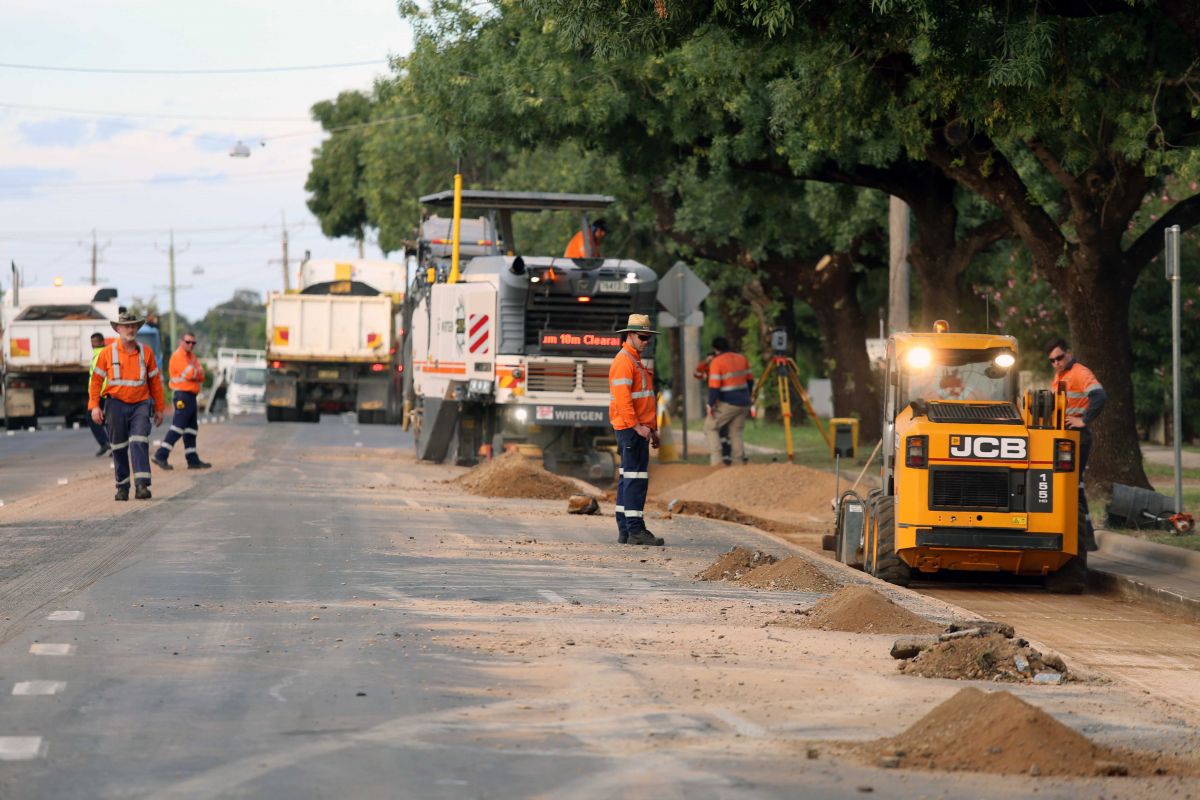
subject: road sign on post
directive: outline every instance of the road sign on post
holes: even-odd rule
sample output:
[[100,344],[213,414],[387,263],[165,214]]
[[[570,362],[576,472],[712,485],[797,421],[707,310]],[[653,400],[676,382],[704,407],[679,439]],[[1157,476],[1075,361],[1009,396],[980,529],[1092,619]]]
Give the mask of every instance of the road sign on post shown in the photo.
[[657,299],[680,328],[679,342],[680,352],[679,362],[683,371],[680,382],[682,407],[683,459],[688,461],[688,445],[687,382],[689,372],[687,368],[684,328],[693,324],[699,325],[703,318],[697,309],[710,292],[709,288],[683,261],[678,261],[659,281]]

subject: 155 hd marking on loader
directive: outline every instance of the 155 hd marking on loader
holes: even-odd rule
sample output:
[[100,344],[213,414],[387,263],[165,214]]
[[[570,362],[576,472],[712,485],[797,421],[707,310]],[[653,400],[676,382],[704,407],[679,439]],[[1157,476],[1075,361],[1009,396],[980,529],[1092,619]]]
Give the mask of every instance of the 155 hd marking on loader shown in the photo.
[[933,333],[897,333],[888,340],[884,397],[881,487],[863,496],[851,490],[839,498],[835,533],[824,542],[839,560],[892,583],[907,585],[915,576],[949,570],[1041,576],[1051,592],[1081,592],[1087,580],[1086,551],[1080,540],[1077,456],[1080,434],[1065,427],[1066,395],[1045,390],[1031,391],[1018,400],[1015,373],[1017,341],[1009,336],[951,333],[941,320]]

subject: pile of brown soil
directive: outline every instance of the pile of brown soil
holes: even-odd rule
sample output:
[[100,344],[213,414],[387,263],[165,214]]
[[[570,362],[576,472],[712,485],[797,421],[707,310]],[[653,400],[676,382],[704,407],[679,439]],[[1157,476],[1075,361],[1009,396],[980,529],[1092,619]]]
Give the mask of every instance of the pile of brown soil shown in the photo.
[[770,520],[741,512],[727,506],[714,503],[690,500],[675,500],[670,503],[668,510],[673,514],[683,514],[708,518],[741,524],[771,532],[784,533],[796,531],[796,526]]
[[528,458],[515,451],[509,451],[491,460],[479,464],[456,480],[470,493],[483,496],[540,499],[567,499],[581,491],[576,483],[547,471],[539,462]]
[[863,633],[889,634],[900,633],[934,633],[943,630],[941,626],[907,610],[865,585],[849,585],[817,603],[808,615],[809,626],[824,630]]
[[[832,519],[830,504],[835,492],[833,474],[789,463],[772,463],[738,466],[716,470],[703,477],[678,486],[664,499],[686,501],[691,509],[691,502],[713,504],[753,517],[759,517],[790,526],[789,530],[827,526]],[[849,484],[844,479],[843,489]],[[660,489],[658,497],[664,497]]]
[[696,575],[698,579],[706,581],[726,580],[737,581],[752,570],[764,565],[774,564],[777,560],[775,556],[758,551],[752,551],[739,547],[735,547],[730,551],[721,555],[712,565]]
[[674,497],[674,490],[683,485],[702,478],[719,469],[707,465],[683,463],[673,463],[661,464],[652,460],[649,469],[650,476],[648,494],[648,501],[662,501],[664,504]]
[[[1057,658],[1047,658],[1020,639],[1010,639],[996,632],[983,636],[965,637],[937,643],[911,659],[900,664],[899,669],[908,675],[924,677],[975,680],[993,680],[1022,682],[1029,681],[1040,672],[1056,672],[1069,679],[1065,664]],[[1018,669],[1017,660],[1022,660],[1029,665],[1024,671]]]
[[790,556],[775,563],[758,567],[741,578],[738,582],[742,585],[754,588],[828,593],[837,589],[838,584],[828,577],[812,564],[800,556]]
[[1082,776],[1122,774],[1144,775],[1167,769],[1167,763],[1152,755],[1127,753],[1096,744],[1036,707],[1005,691],[987,693],[975,688],[965,688],[920,719],[901,735],[863,745],[859,752],[869,759],[894,767],[954,771],[970,771],[999,774],[1025,774],[1049,776]]

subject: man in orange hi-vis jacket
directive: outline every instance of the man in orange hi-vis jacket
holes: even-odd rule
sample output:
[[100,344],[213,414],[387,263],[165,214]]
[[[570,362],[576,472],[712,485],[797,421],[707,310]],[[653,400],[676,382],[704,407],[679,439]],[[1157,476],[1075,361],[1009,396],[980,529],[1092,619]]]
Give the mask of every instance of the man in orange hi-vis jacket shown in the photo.
[[659,333],[651,329],[649,315],[634,314],[629,316],[627,326],[619,331],[622,347],[613,360],[609,372],[611,398],[609,411],[610,421],[615,431],[620,457],[620,465],[615,514],[618,530],[618,542],[640,545],[662,546],[665,542],[645,528],[644,507],[648,490],[649,449],[660,444],[657,428],[657,404],[651,371],[641,360],[652,335]]
[[716,466],[722,463],[719,431],[727,426],[731,447],[731,463],[745,462],[744,443],[742,431],[750,409],[753,386],[753,378],[747,359],[741,354],[731,350],[728,340],[723,337],[717,337],[712,341],[716,355],[710,363],[708,383],[708,415],[704,425],[709,445],[711,465]]
[[135,338],[146,319],[130,312],[122,312],[112,326],[119,335],[118,340],[101,352],[91,375],[88,407],[94,422],[105,425],[114,461],[116,484],[116,501],[128,501],[130,482],[130,459],[133,467],[132,481],[135,485],[137,499],[151,499],[151,478],[149,452],[150,434],[153,426],[161,425],[164,408],[162,381],[153,351],[139,344]]
[[600,243],[608,231],[606,221],[602,219],[598,219],[590,225],[590,236],[582,229],[575,234],[569,242],[564,253],[564,257],[571,258],[600,258]]
[[1085,522],[1083,533],[1085,546],[1088,551],[1098,550],[1083,482],[1083,478],[1093,441],[1090,425],[1101,413],[1108,397],[1092,371],[1077,361],[1067,342],[1061,338],[1055,338],[1046,343],[1045,348],[1049,360],[1056,372],[1053,382],[1055,391],[1064,391],[1066,395],[1066,412],[1064,421],[1067,428],[1080,431],[1080,449],[1078,457],[1079,485],[1079,506]]
[[153,458],[154,464],[166,471],[174,468],[167,462],[171,450],[178,438],[183,437],[185,458],[188,469],[204,469],[212,466],[198,457],[196,444],[198,433],[198,395],[202,387],[205,375],[203,368],[195,354],[197,340],[195,334],[190,331],[184,334],[176,351],[171,357],[169,364],[169,385],[173,392],[173,414],[170,428]]

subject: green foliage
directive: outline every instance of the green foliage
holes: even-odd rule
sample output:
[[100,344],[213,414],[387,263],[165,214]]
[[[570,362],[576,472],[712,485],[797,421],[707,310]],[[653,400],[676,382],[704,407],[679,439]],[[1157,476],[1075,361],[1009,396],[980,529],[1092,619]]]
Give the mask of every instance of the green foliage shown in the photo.
[[364,125],[371,118],[372,100],[362,92],[348,91],[340,93],[336,100],[319,102],[312,107],[313,116],[331,136],[316,149],[305,187],[311,194],[307,205],[321,223],[322,232],[329,237],[349,237],[362,242],[369,222],[366,205],[362,192],[362,149]]
[[202,319],[191,325],[199,340],[198,351],[213,356],[220,347],[263,349],[266,341],[264,300],[257,291],[244,289],[235,290],[231,299],[211,308]]

